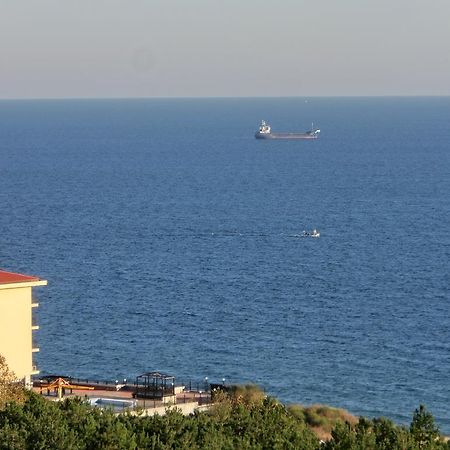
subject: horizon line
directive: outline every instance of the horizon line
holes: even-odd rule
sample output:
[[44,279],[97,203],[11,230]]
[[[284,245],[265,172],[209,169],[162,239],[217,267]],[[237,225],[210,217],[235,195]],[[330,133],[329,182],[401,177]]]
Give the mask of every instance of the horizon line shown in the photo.
[[372,95],[312,95],[272,96],[118,96],[86,97],[82,96],[78,97],[22,97],[0,98],[0,101],[59,101],[78,100],[82,101],[97,100],[198,100],[221,99],[286,99],[333,98],[450,98],[450,94],[394,94]]

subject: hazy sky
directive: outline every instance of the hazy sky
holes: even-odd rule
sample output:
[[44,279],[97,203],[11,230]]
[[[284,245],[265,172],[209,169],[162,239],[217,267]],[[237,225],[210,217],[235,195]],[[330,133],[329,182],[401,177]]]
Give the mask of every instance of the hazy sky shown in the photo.
[[414,95],[450,95],[450,0],[262,0],[0,0],[0,98],[209,96]]

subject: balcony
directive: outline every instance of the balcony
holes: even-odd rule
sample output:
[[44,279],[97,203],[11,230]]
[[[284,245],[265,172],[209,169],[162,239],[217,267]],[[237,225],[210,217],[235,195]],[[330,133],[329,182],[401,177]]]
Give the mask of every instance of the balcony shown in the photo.
[[37,375],[41,372],[40,371],[36,365],[34,365],[32,366],[31,375]]
[[[34,330],[39,330],[38,319],[38,315],[35,311],[31,316],[31,329]],[[33,307],[36,307],[34,305],[40,305],[37,303],[32,303],[32,308]]]

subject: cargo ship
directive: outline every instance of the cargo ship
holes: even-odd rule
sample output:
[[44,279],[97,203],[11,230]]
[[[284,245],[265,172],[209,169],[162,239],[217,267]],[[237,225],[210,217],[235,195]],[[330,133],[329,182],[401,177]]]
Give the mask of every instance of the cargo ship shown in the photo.
[[269,124],[268,124],[263,120],[260,125],[259,129],[255,134],[255,139],[317,139],[320,132],[320,129],[314,129],[313,123],[310,130],[302,133],[300,132],[283,132],[273,133]]

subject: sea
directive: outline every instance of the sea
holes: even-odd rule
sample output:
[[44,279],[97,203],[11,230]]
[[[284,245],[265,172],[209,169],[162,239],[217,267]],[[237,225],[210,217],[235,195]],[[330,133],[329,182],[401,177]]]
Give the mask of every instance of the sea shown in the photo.
[[[158,370],[182,379],[224,383],[254,383],[285,403],[328,404],[370,417],[384,416],[408,425],[415,409],[422,403],[431,411],[442,431],[450,434],[450,97],[334,98],[248,98],[73,100],[0,100],[0,268],[47,278],[48,286],[33,290],[40,304],[37,313],[40,329],[34,333],[40,352],[34,355],[42,374],[59,374],[92,379],[131,380],[145,372]],[[263,141],[253,138],[262,118],[276,131],[304,131],[313,126],[321,129],[320,139],[305,141]],[[319,230],[320,238],[303,237],[303,231]]]

